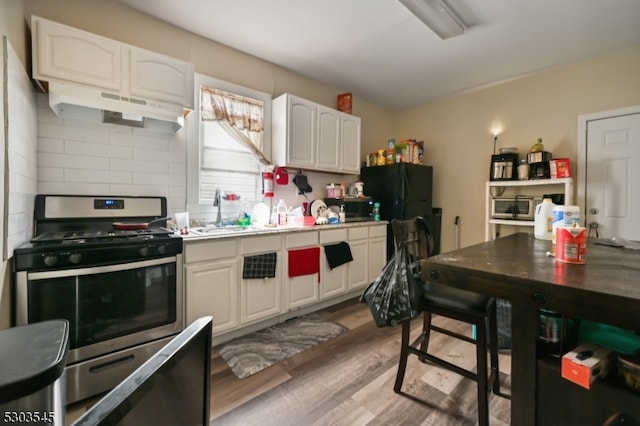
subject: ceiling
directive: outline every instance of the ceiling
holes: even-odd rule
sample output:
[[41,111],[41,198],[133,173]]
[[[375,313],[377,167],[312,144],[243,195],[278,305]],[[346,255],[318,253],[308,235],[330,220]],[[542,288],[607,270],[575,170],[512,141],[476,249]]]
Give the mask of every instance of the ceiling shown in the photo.
[[449,5],[458,12],[469,28],[460,36],[442,41],[397,0],[324,0],[320,1],[276,0],[117,0],[120,2],[182,28],[320,81],[357,97],[391,109],[403,109],[457,93],[501,82],[559,65],[602,55],[640,43],[640,0],[448,0]]

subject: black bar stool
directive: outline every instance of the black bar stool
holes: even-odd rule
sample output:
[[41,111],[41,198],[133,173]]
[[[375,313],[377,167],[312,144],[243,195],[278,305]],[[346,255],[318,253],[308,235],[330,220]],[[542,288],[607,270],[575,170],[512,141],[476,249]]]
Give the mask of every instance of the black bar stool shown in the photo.
[[[477,382],[478,418],[480,426],[489,425],[488,397],[491,390],[497,395],[508,398],[510,396],[500,393],[497,339],[497,319],[495,298],[430,282],[422,282],[420,274],[420,261],[430,255],[433,245],[433,240],[427,224],[421,216],[410,220],[392,220],[392,227],[397,249],[406,249],[407,268],[421,286],[423,306],[423,327],[420,335],[415,341],[410,342],[411,321],[407,321],[402,324],[402,336],[400,357],[394,389],[396,393],[404,394],[401,390],[409,355],[417,355],[422,362],[427,361],[471,379]],[[432,331],[439,332],[476,345],[477,373],[451,363],[428,352],[429,338]],[[433,325],[431,321],[433,315],[439,315],[474,325],[476,329],[476,339]],[[487,351],[490,351],[490,369],[487,365]]]

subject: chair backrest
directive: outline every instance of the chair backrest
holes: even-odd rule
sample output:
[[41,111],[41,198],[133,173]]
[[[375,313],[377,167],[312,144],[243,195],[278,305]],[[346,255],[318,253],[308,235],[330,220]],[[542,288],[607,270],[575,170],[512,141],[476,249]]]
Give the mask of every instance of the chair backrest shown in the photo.
[[396,250],[404,249],[407,256],[407,263],[413,274],[419,274],[420,270],[420,260],[429,257],[433,251],[434,247],[434,241],[427,222],[421,217],[417,217],[407,220],[392,219],[391,224],[395,242]]

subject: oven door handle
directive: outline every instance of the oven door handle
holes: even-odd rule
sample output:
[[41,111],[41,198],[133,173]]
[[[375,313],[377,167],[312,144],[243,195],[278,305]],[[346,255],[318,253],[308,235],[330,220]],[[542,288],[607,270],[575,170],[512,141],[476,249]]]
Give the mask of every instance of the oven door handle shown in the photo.
[[79,276],[92,275],[104,273],[123,271],[148,267],[172,263],[176,263],[177,259],[175,256],[141,261],[139,261],[121,264],[89,267],[74,269],[66,269],[53,271],[33,272],[28,272],[27,275],[28,280],[37,280],[55,278],[60,278],[72,276]]

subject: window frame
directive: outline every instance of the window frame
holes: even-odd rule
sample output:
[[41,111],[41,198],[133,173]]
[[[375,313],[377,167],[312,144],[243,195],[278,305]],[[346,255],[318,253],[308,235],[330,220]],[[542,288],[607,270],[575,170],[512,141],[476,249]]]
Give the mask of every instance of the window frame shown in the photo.
[[194,111],[186,118],[187,142],[187,173],[186,208],[192,217],[212,216],[215,210],[209,203],[201,203],[199,197],[200,173],[200,161],[202,133],[202,123],[200,119],[200,87],[203,85],[220,89],[232,93],[258,100],[263,102],[264,124],[263,147],[263,153],[267,159],[272,160],[271,127],[271,111],[272,95],[268,93],[249,88],[202,74],[194,73]]

